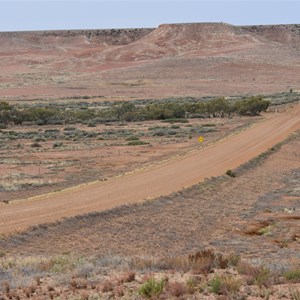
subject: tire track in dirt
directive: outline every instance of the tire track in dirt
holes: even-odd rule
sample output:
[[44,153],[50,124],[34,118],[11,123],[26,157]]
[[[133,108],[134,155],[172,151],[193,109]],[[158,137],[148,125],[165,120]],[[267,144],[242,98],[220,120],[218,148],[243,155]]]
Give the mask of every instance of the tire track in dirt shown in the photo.
[[95,182],[55,193],[39,196],[32,199],[0,205],[0,234],[6,234],[24,230],[31,226],[47,222],[51,222],[80,214],[109,209],[113,207],[136,202],[175,192],[181,189],[195,184],[208,177],[221,175],[228,169],[233,169],[263,152],[284,139],[291,133],[300,129],[300,105],[298,104],[284,113],[273,115],[265,120],[238,134],[230,136],[216,143],[192,152],[184,156],[151,167],[118,177],[112,178],[104,182]]

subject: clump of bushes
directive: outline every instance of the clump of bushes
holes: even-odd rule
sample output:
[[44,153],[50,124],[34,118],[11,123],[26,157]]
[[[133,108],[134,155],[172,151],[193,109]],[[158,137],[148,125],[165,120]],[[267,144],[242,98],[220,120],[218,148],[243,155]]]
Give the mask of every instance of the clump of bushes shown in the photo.
[[66,124],[83,123],[90,127],[94,127],[99,123],[122,121],[130,122],[148,120],[160,120],[170,123],[188,123],[187,118],[200,117],[206,118],[231,116],[235,114],[243,116],[246,115],[255,116],[266,110],[270,104],[270,101],[266,100],[260,97],[252,97],[237,101],[228,100],[224,98],[219,98],[208,101],[200,101],[194,98],[193,102],[187,101],[177,101],[167,102],[161,101],[147,104],[147,102],[137,105],[131,102],[123,102],[120,104],[114,104],[100,109],[94,108],[89,108],[87,104],[80,103],[76,106],[69,108],[65,106],[59,107],[48,106],[44,107],[27,107],[22,109],[4,102],[0,102],[0,125],[3,127],[11,123],[16,125],[20,125],[24,123],[41,125],[56,124]]

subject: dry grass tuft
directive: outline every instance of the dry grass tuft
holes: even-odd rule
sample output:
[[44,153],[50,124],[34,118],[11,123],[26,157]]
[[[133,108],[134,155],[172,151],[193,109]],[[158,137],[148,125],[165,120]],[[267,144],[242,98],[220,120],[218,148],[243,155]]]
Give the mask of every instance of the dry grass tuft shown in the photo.
[[135,274],[136,276],[135,272],[129,271],[129,272],[122,274],[121,277],[118,278],[118,281],[121,283],[126,283],[135,281]]
[[118,297],[123,297],[125,293],[124,287],[122,286],[118,286],[114,289],[114,293],[116,296],[116,297],[120,298]]
[[186,294],[188,291],[187,287],[182,283],[180,282],[174,281],[176,282],[170,282],[166,284],[165,289],[167,294],[177,298],[182,296]]
[[246,277],[247,284],[251,284],[250,285],[254,284],[260,286],[268,286],[270,283],[270,270],[262,266],[253,266],[246,262],[240,262],[237,266],[237,270],[239,274],[245,275]]
[[229,256],[230,257],[226,257],[220,254],[214,252],[214,250],[210,249],[206,249],[197,252],[193,254],[190,254],[188,258],[194,272],[195,273],[207,273],[211,272],[214,268],[226,269],[231,263],[233,261],[233,257]]
[[111,281],[112,280],[106,280],[102,283],[101,290],[104,293],[106,293],[114,290],[114,286]]

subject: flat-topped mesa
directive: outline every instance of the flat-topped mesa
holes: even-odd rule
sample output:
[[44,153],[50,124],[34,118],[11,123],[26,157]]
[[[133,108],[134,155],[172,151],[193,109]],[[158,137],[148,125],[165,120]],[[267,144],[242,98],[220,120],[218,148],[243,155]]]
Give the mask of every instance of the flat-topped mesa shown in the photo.
[[238,27],[231,24],[222,22],[194,22],[192,23],[168,23],[159,25],[158,28],[165,28],[167,27],[176,29],[174,28],[177,28],[184,27],[192,29],[205,30],[225,30],[237,28]]
[[150,35],[158,35],[162,36],[164,32],[166,40],[172,36],[176,39],[196,40],[200,41],[204,39],[208,39],[207,40],[215,38],[221,39],[225,39],[224,34],[233,35],[238,35],[247,33],[239,27],[230,24],[224,23],[184,23],[180,24],[163,24],[161,25],[147,36],[145,36],[146,39]]
[[224,23],[189,23],[185,24],[163,24],[140,39],[132,43],[121,48],[114,49],[105,55],[106,60],[126,60],[149,60],[164,57],[180,55],[197,56],[215,54],[223,52],[232,52],[255,46],[262,38],[239,27]]
[[290,46],[300,45],[300,24],[289,24],[267,25],[258,25],[240,26],[236,26],[226,23],[221,22],[217,23],[213,22],[208,22],[206,23],[189,23],[167,24],[163,24],[158,27],[153,33],[157,32],[159,30],[166,32],[171,32],[175,33],[180,34],[180,32],[184,33],[186,37],[201,38],[205,37],[210,38],[212,35],[225,34],[243,35],[247,34],[252,36],[256,38],[263,38],[272,42],[278,42]]

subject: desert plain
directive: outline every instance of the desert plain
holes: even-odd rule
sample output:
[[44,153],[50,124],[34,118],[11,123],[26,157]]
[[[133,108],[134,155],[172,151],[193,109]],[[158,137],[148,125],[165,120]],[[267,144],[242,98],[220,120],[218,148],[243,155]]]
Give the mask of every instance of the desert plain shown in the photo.
[[163,24],[159,28],[22,32],[0,32],[0,272],[0,299],[279,299],[300,299],[300,63],[300,25],[235,26],[223,23],[196,23],[192,24]]

